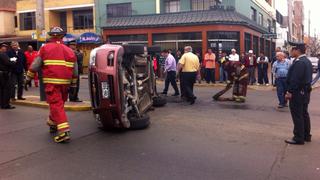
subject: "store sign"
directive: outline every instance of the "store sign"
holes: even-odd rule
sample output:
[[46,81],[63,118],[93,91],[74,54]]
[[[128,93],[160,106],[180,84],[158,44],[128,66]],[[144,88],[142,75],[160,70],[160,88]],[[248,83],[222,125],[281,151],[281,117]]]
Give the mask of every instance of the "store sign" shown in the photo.
[[102,43],[102,40],[100,36],[94,33],[88,32],[83,34],[82,34],[77,41],[77,43],[94,43],[92,44]]
[[277,34],[262,34],[262,38],[268,38],[277,39]]

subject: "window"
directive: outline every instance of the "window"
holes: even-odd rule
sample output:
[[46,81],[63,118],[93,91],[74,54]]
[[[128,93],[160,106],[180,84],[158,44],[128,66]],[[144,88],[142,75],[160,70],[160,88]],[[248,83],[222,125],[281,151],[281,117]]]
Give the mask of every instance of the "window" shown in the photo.
[[18,27],[17,16],[14,16],[14,20],[15,28],[17,28]]
[[78,11],[73,11],[73,15],[74,29],[89,29],[93,28],[93,11],[91,10],[76,10]]
[[270,19],[267,20],[268,26],[268,31],[271,32],[272,32],[272,28],[273,30],[272,26],[271,21]]
[[251,39],[251,34],[245,33],[245,52],[249,52],[247,51],[252,50],[251,47],[252,44]]
[[29,12],[25,13],[21,13],[19,14],[20,26],[20,30],[35,30],[36,28],[35,12]]
[[191,0],[191,4],[193,12],[194,11],[204,10],[208,10],[211,8],[209,7],[215,6],[217,1],[215,0]]
[[256,8],[255,10],[252,6],[251,9],[251,19],[254,21],[258,20],[257,19],[257,13]]
[[107,4],[107,16],[110,17],[116,17],[131,16],[132,14],[132,4],[130,3],[120,3],[118,4]]
[[168,13],[180,12],[180,0],[166,0],[165,3],[165,12]]
[[258,24],[262,26],[263,26],[263,16],[260,12],[258,18]]

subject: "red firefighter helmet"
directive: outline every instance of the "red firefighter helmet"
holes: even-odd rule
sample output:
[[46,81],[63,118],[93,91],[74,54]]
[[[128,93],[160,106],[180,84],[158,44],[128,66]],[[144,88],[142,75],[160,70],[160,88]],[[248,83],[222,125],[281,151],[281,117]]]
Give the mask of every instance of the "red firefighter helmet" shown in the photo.
[[49,33],[48,31],[48,35],[51,36],[63,36],[67,33],[60,27],[54,27],[52,28],[51,29]]

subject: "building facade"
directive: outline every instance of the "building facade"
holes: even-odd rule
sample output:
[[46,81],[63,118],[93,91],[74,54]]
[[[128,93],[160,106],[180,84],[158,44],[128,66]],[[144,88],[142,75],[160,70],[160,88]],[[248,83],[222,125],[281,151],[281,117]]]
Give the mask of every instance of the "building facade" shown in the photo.
[[128,43],[135,43],[149,45],[158,45],[164,48],[175,50],[182,50],[185,45],[190,45],[194,47],[195,51],[204,54],[209,47],[213,48],[216,52],[220,50],[229,52],[232,48],[236,48],[240,52],[246,52],[252,48],[256,54],[263,52],[270,56],[275,46],[274,40],[263,37],[264,34],[275,33],[276,20],[276,12],[274,8],[273,1],[259,0],[151,0],[147,1],[143,0],[98,0],[97,5],[97,14],[96,18],[97,24],[102,29],[105,40],[115,44]]
[[303,0],[288,0],[288,18],[289,25],[288,23],[289,31],[289,40],[291,41],[298,42],[303,42],[304,38],[304,9]]
[[13,36],[15,35],[15,22],[16,2],[17,1],[13,0],[11,1],[0,1],[0,38],[3,38]]

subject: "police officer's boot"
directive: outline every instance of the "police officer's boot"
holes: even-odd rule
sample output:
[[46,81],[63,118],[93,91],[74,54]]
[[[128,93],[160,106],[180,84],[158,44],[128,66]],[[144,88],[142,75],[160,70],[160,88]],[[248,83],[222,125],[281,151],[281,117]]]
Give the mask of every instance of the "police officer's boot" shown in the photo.
[[47,122],[48,127],[49,125],[49,132],[52,133],[56,133],[57,131],[57,126],[52,120],[48,119]]
[[54,141],[57,143],[61,143],[68,142],[70,139],[70,131],[65,131],[67,132],[59,132],[58,135],[57,134],[54,138]]

